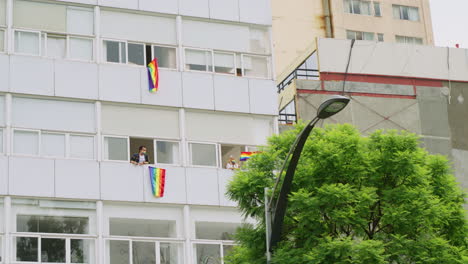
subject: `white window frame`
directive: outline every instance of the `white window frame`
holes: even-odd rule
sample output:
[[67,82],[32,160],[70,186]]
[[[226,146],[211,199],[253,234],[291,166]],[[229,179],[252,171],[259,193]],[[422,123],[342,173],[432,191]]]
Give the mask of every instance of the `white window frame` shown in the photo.
[[[90,37],[78,35],[67,35],[66,44],[66,59],[75,61],[88,62],[94,62],[95,60],[95,55],[96,51],[95,50],[95,41],[94,37]],[[91,40],[92,42],[92,53],[91,60],[80,59],[76,58],[71,58],[70,55],[70,46],[71,48],[70,42],[70,38],[78,39],[82,39]]]
[[[182,164],[182,149],[181,142],[176,140],[155,139],[154,139],[153,141],[154,159],[154,164],[168,165],[179,166]],[[179,155],[178,159],[178,163],[158,163],[157,154],[157,142],[159,141],[166,142],[177,143],[178,145]]]
[[[213,57],[213,72],[217,74],[227,75],[233,75],[235,76],[237,72],[237,57],[236,59],[237,54],[234,52],[219,51],[213,50],[212,59]],[[234,71],[232,74],[230,73],[226,73],[216,72],[215,67],[216,67],[215,62],[216,64],[215,54],[233,55],[234,65]]]
[[[175,71],[178,71],[179,57],[178,47],[176,46],[167,45],[155,44],[151,44],[151,57],[152,61],[155,57],[154,52],[154,47],[171,48],[175,49],[176,57],[176,63],[175,68],[173,68],[161,67],[159,64],[158,66],[159,68],[164,69]],[[145,51],[146,53],[146,48]]]
[[[395,19],[407,21],[416,22],[420,22],[421,20],[420,8],[415,6],[410,6],[395,4],[394,5],[393,3],[392,8],[398,7],[399,11],[399,17],[397,18],[393,18]],[[416,20],[411,20],[409,17],[409,13],[411,8],[413,8],[417,9],[418,15],[418,19]],[[408,10],[408,19],[404,19],[403,16],[403,8],[407,8]],[[393,10],[392,11],[393,13]]]
[[[43,50],[42,43],[42,32],[37,30],[24,29],[18,28],[14,28],[13,31],[13,53],[16,54],[21,55],[34,56],[41,57],[42,55],[42,48]],[[24,53],[16,51],[16,40],[17,42],[16,36],[16,32],[20,32],[33,33],[38,34],[39,38],[39,53],[37,54]]]
[[[41,155],[41,130],[33,129],[13,128],[12,131],[11,141],[12,147],[11,149],[12,155],[16,156],[31,157],[40,157]],[[14,146],[15,140],[14,141],[15,136],[15,132],[17,131],[28,132],[33,132],[38,133],[38,152],[36,155],[32,154],[28,154],[18,153],[15,152],[15,144]]]
[[194,258],[196,251],[196,246],[197,244],[204,245],[219,245],[220,249],[220,264],[224,264],[224,247],[222,246],[234,246],[236,245],[235,241],[229,240],[213,240],[197,239],[193,239],[190,244],[192,252],[191,257],[194,264],[198,264],[196,261],[198,260]]
[[[96,149],[97,149],[96,135],[92,134],[79,133],[75,133],[71,132],[72,133],[66,133],[68,134],[67,143],[67,150],[68,154],[66,158],[68,159],[75,160],[97,160],[97,153]],[[84,158],[72,157],[71,154],[71,146],[70,141],[71,143],[70,137],[72,137],[72,136],[91,137],[93,138],[93,157],[92,159],[88,158]]]
[[[1,26],[0,27],[0,32],[3,32],[3,48],[4,46],[3,50],[0,50],[0,54],[8,53],[7,52],[8,48],[7,45],[8,41],[7,43],[7,28],[5,28]],[[1,261],[0,263],[2,263]]]
[[[112,162],[129,163],[130,161],[130,157],[128,156],[132,155],[130,153],[130,137],[128,136],[109,135],[108,135],[107,134],[102,136],[102,145],[103,143],[102,150],[102,160],[108,162]],[[105,140],[106,136],[108,138],[115,138],[126,139],[127,143],[127,151],[128,155],[127,156],[127,160],[113,160],[107,159],[106,160],[104,151],[105,147]]]
[[[69,59],[69,36],[65,34],[48,32],[41,32],[41,37],[43,36],[44,39],[42,40],[44,44],[43,47],[41,54],[42,58],[43,57],[54,59]],[[48,52],[48,45],[47,43],[49,34],[53,35],[64,36],[65,38],[65,54],[64,58],[57,58],[49,57]]]
[[[126,63],[128,65],[140,67],[146,67],[146,44],[141,42],[130,41],[126,41],[126,58],[127,56]],[[129,63],[128,56],[128,46],[129,44],[142,45],[143,45],[143,65],[133,64],[134,63]]]
[[[347,12],[345,11],[346,14],[359,15],[370,16],[374,16],[375,14],[373,2],[374,4],[374,2],[370,0],[348,0],[351,1],[351,8],[350,12]],[[370,14],[356,13],[354,11],[354,6],[353,2],[355,1],[357,1],[361,4],[363,2],[368,2],[370,3],[369,8]],[[343,6],[345,6],[345,0],[343,0]]]
[[[69,156],[69,137],[66,135],[69,133],[63,132],[48,131],[44,130],[44,131],[41,130],[40,136],[40,140],[41,144],[40,145],[39,156],[48,158],[63,159],[70,157]],[[46,155],[42,153],[42,138],[43,134],[49,134],[60,135],[64,135],[65,139],[64,144],[65,149],[64,153],[64,157],[50,155]]]
[[[105,63],[117,65],[127,65],[128,63],[128,48],[127,44],[128,44],[126,40],[113,39],[107,38],[103,38],[102,40],[101,38],[102,62]],[[121,62],[108,62],[105,56],[106,52],[104,52],[105,48],[104,47],[104,41],[119,42],[125,43],[125,51],[126,61],[125,63]],[[121,57],[120,59],[121,53],[120,46],[119,44],[119,60],[123,59]],[[135,65],[131,64],[134,66],[138,66],[140,65]]]
[[[213,50],[209,49],[198,48],[190,47],[184,47],[183,50],[184,50],[183,54],[184,58],[184,71],[190,72],[207,73],[214,73],[214,54]],[[187,64],[186,56],[186,52],[187,48],[189,50],[199,51],[203,51],[211,53],[211,62],[212,70],[210,71],[208,70],[209,66],[210,65],[205,65],[206,71],[191,70],[186,68]],[[206,58],[206,55],[205,56]]]
[[[272,72],[271,61],[271,57],[267,55],[260,55],[254,54],[242,53],[241,56],[242,77],[254,79],[259,79],[268,80],[272,78]],[[245,75],[244,62],[244,56],[251,57],[266,58],[267,62],[267,69],[268,73],[266,74],[269,76],[265,77],[251,76],[247,76]]]
[[[10,251],[11,253],[11,263],[19,264],[30,263],[42,263],[41,258],[41,252],[42,254],[41,245],[41,239],[65,239],[65,264],[71,264],[71,239],[84,240],[89,240],[93,241],[94,245],[94,263],[98,263],[98,254],[99,246],[97,242],[97,236],[93,235],[79,234],[65,234],[43,233],[19,232],[13,232],[10,237],[12,246]],[[28,261],[16,261],[16,248],[15,239],[20,237],[29,238],[38,238],[38,243],[37,247],[38,251],[38,262]]]
[[[382,10],[382,3],[378,1],[372,1],[371,3],[372,7],[371,7],[373,11],[373,16],[378,17],[383,17]],[[379,9],[379,15],[377,15],[376,10],[376,4],[378,5]]]
[[[2,136],[0,138],[2,146],[0,149],[0,155],[5,155],[6,153],[6,147],[5,140],[6,142],[6,137],[5,133],[6,129],[5,127],[0,127],[0,131],[2,134]],[[0,237],[2,233],[0,231]],[[1,200],[1,196],[0,198]],[[1,251],[1,247],[0,249]],[[0,262],[1,264],[1,260]]]
[[[187,142],[188,146],[187,149],[189,153],[188,152],[189,164],[190,167],[201,168],[219,168],[220,166],[219,159],[220,161],[220,154],[219,145],[221,144],[211,142],[193,141],[189,141]],[[192,155],[192,145],[190,144],[198,144],[213,145],[215,146],[216,158],[216,166],[212,166],[196,165],[193,164]]]

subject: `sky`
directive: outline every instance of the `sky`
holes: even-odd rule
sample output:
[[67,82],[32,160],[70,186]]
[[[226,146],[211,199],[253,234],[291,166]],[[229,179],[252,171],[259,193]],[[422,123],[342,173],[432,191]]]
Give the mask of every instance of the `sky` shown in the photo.
[[435,42],[435,46],[450,47],[455,47],[455,44],[460,44],[460,48],[468,48],[468,0],[430,0],[430,4],[432,15],[432,20]]

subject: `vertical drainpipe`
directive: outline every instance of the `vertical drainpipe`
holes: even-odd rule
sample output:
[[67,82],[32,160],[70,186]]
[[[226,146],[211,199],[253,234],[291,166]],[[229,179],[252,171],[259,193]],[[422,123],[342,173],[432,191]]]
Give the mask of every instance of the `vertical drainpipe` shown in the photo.
[[329,38],[333,38],[332,23],[331,19],[330,0],[322,0],[322,3],[324,12],[324,16],[326,33],[326,37]]

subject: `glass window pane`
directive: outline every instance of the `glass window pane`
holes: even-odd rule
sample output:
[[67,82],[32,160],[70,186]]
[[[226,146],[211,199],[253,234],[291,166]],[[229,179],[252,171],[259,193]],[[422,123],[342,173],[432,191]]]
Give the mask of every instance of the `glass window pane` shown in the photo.
[[6,25],[6,0],[0,0],[0,25]]
[[94,137],[90,136],[83,136],[71,135],[70,138],[70,156],[74,158],[94,159]]
[[160,243],[160,263],[163,264],[178,264],[179,262],[178,257],[180,249],[181,251],[181,246],[180,244],[170,243]]
[[129,159],[128,148],[128,139],[126,138],[104,137],[104,159],[107,160],[119,160],[126,161]]
[[143,264],[156,263],[156,254],[155,243],[153,242],[138,242],[134,241],[132,244],[132,248],[133,264]]
[[378,17],[382,16],[381,11],[380,3],[378,2],[374,2],[374,15]]
[[106,61],[109,62],[122,63],[126,63],[126,58],[125,54],[126,50],[125,43],[121,42],[113,41],[104,41],[104,56]]
[[110,264],[127,264],[130,262],[129,241],[120,241],[114,240],[116,241],[109,241],[109,257],[107,263]]
[[395,19],[400,19],[400,6],[396,5],[393,5],[393,15]]
[[371,7],[370,2],[365,1],[361,1],[361,11],[363,15],[371,15]]
[[65,136],[66,135],[62,134],[42,133],[41,140],[41,154],[45,156],[64,157],[65,157]]
[[409,12],[408,7],[401,7],[401,19],[408,20],[409,20]]
[[41,241],[41,260],[42,262],[53,263],[65,263],[65,239],[47,238],[42,238]]
[[414,21],[419,21],[419,13],[418,8],[412,7],[410,8],[409,9],[408,13],[409,20]]
[[167,220],[158,220],[136,219],[114,218],[110,218],[110,235],[125,236],[150,237],[176,237],[176,222]]
[[375,36],[375,35],[374,33],[364,32],[363,35],[363,39],[366,40],[374,40]]
[[89,219],[85,217],[76,217],[54,216],[23,215],[17,215],[16,222],[17,232],[44,233],[55,233],[78,234],[89,234]]
[[15,131],[14,132],[14,153],[17,154],[23,154],[38,155],[39,145],[38,147],[39,141],[39,134],[38,132],[30,131],[21,131],[17,130]]
[[38,260],[38,238],[30,237],[17,237],[15,238],[16,242],[16,261],[31,262],[37,262]]
[[64,36],[56,35],[52,35],[48,34],[47,37],[47,55],[48,57],[57,58],[65,58],[66,54],[66,37]]
[[250,28],[250,52],[253,53],[261,54],[265,54],[270,52],[270,36],[268,30],[263,28]]
[[[4,130],[0,129],[0,153],[4,153],[3,139],[4,139],[3,131]],[[1,206],[0,208],[1,210]],[[1,224],[1,220],[0,222]]]
[[221,240],[233,240],[233,235],[240,226],[240,223],[233,223],[211,222],[196,222],[195,227],[196,239]]
[[73,7],[67,6],[67,31],[68,33],[88,35],[94,35],[94,14],[93,9],[87,8]]
[[156,143],[157,159],[157,163],[172,164],[179,164],[179,143],[175,142],[157,141]]
[[215,67],[215,72],[219,73],[234,74],[235,72],[235,56],[234,54],[222,53],[214,53]]
[[196,257],[195,262],[196,260],[196,264],[217,264],[221,263],[220,245],[206,244],[195,244]]
[[204,71],[212,71],[212,56],[210,51],[196,50],[186,49],[185,52],[186,68],[187,70]]
[[5,50],[5,32],[4,30],[0,30],[0,52],[4,52]]
[[351,13],[352,11],[352,1],[350,0],[343,0],[344,5],[344,9],[346,13]]
[[155,46],[153,47],[154,57],[158,59],[158,66],[161,67],[165,68],[176,69],[177,65],[176,60],[177,62],[176,55],[176,48]]
[[353,31],[347,30],[347,39],[351,39],[349,40],[354,39],[355,39],[356,35],[355,37],[355,32]]
[[85,60],[89,61],[93,59],[93,39],[77,38],[70,37],[69,43],[70,45],[70,58],[75,59]]
[[94,243],[92,240],[82,239],[71,239],[70,241],[71,251],[70,256],[71,254],[71,263],[86,263],[90,264],[94,263],[93,259],[94,253]]
[[269,58],[265,57],[243,56],[243,63],[245,76],[252,77],[270,78],[269,77],[269,70],[268,59]]
[[144,49],[144,45],[142,44],[140,44],[128,43],[128,60],[129,64],[144,65],[145,63]]
[[16,31],[15,32],[15,52],[29,54],[38,55],[40,54],[39,41],[39,33],[30,32]]
[[353,0],[353,13],[356,14],[361,14],[360,1],[358,0]]
[[384,35],[382,33],[378,33],[377,35],[378,37],[378,41],[383,42],[384,40]]
[[216,145],[212,144],[206,144],[192,143],[190,144],[191,156],[191,165],[206,166],[217,166],[217,156]]

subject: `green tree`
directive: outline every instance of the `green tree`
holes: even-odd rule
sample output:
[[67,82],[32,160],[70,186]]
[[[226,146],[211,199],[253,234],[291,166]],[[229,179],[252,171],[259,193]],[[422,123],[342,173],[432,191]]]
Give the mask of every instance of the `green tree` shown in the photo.
[[[274,251],[272,262],[280,264],[371,264],[390,263],[394,264],[427,263],[468,263],[468,227],[464,208],[464,194],[455,182],[449,163],[445,157],[429,154],[419,146],[420,140],[414,133],[391,131],[386,132],[378,131],[365,138],[351,125],[338,125],[314,129],[305,146],[297,168],[286,214],[281,242]],[[292,143],[304,125],[298,125],[295,129],[270,138],[268,146],[248,162],[242,171],[238,171],[229,185],[227,193],[232,200],[237,201],[242,212],[258,221],[257,225],[244,227],[238,230],[236,237],[239,243],[224,260],[229,264],[265,264],[264,187],[273,187],[276,177],[274,172],[279,171]]]

